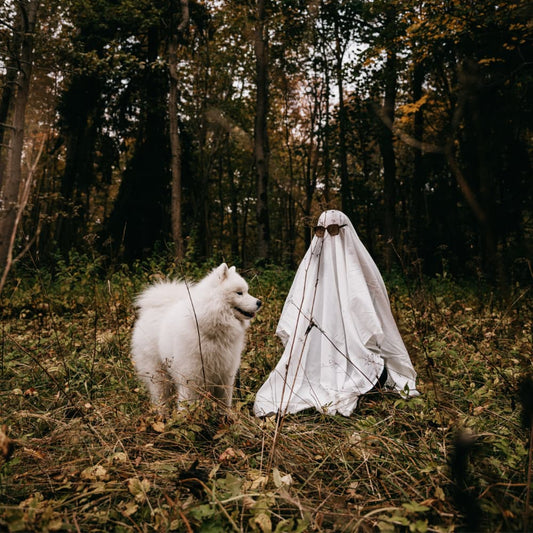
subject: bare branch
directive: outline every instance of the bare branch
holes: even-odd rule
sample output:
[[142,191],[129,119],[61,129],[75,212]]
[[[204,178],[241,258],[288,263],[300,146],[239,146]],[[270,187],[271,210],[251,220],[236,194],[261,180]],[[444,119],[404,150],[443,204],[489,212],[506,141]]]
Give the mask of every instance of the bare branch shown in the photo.
[[12,25],[3,20],[0,20],[0,25],[4,26],[9,29],[9,30],[13,32],[17,30],[16,29],[15,26]]
[[[445,155],[448,164],[464,197],[478,220],[482,224],[486,224],[487,220],[487,214],[477,200],[474,192],[468,183],[453,153],[453,142],[449,139],[445,146],[441,146],[423,142],[416,139],[400,129],[395,127],[391,121],[380,107],[374,106],[376,113],[386,126],[406,144],[427,153],[437,153]],[[459,105],[452,119],[453,128],[456,129],[461,117],[461,109]]]
[[473,211],[479,222],[483,224],[487,223],[487,215],[477,200],[474,193],[466,180],[454,155],[453,154],[451,149],[446,150],[446,159],[451,170],[467,202]]
[[38,164],[42,155],[47,138],[46,134],[43,138],[37,154],[34,161],[30,166],[24,185],[19,197],[16,216],[12,230],[8,247],[8,251],[5,265],[0,280],[0,294],[2,291],[11,268],[29,249],[37,237],[40,231],[40,223],[34,236],[19,254],[13,259],[13,251],[17,232],[22,216],[24,210],[29,200],[34,175]]
[[404,131],[397,127],[387,115],[382,107],[374,105],[374,109],[377,115],[388,128],[401,140],[406,144],[419,150],[425,153],[439,153],[443,154],[447,151],[445,147],[418,140]]
[[188,0],[180,0],[182,11],[182,20],[180,24],[177,29],[178,32],[184,32],[187,27],[188,27],[190,19]]

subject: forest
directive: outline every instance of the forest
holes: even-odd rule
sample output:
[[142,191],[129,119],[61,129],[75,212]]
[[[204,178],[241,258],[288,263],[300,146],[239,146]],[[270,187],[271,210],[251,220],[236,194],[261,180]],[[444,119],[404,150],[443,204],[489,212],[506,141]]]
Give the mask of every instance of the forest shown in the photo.
[[260,262],[295,266],[310,240],[310,229],[321,210],[334,207],[347,213],[371,253],[389,269],[399,262],[427,273],[477,276],[509,283],[530,278],[531,204],[531,12],[527,2],[293,1],[231,2],[7,1],[0,14],[2,83],[0,177],[2,195],[0,266],[26,252],[49,264],[74,249],[94,252],[115,262],[136,260],[171,245],[176,256],[204,260],[216,254],[249,266]]
[[[533,8],[524,0],[5,0],[0,3],[0,530],[15,531],[461,531],[526,531],[533,526],[531,495],[533,466],[532,269],[533,199],[532,154]],[[418,374],[419,397],[407,401],[395,395],[368,395],[351,418],[304,413],[279,422],[252,416],[254,395],[283,352],[274,332],[295,271],[309,245],[318,215],[328,208],[345,212],[384,276],[395,317]],[[265,306],[252,322],[239,374],[233,411],[222,418],[212,401],[163,419],[156,414],[130,363],[129,349],[136,294],[150,281],[168,277],[198,279],[222,261],[236,265]]]

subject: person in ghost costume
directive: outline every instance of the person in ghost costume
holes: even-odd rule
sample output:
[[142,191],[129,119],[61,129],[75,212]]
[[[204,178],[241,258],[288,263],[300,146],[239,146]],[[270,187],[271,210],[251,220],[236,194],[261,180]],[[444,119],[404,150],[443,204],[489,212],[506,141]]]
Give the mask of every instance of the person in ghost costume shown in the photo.
[[349,416],[357,406],[359,397],[375,387],[385,375],[387,379],[385,386],[406,396],[418,396],[415,386],[416,374],[393,317],[386,289],[379,270],[359,238],[351,222],[345,214],[336,210],[327,210],[320,215],[313,240],[298,269],[283,308],[276,331],[285,347],[282,357],[257,394],[253,412],[258,416],[293,413],[310,408],[315,408],[322,413]]

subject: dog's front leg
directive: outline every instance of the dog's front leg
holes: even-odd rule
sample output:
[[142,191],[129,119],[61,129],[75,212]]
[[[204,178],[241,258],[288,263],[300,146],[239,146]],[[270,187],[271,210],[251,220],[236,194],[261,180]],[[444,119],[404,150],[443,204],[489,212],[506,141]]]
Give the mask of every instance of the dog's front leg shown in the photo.
[[153,403],[160,409],[168,402],[173,393],[172,379],[168,373],[166,364],[159,364],[150,372],[141,373],[141,377],[145,383],[151,397]]
[[233,378],[224,384],[214,386],[213,392],[214,396],[228,408],[231,408],[232,404],[233,391],[234,385],[234,378]]
[[183,409],[187,403],[197,400],[200,396],[198,383],[193,379],[184,380],[179,381],[177,388],[177,403],[178,409]]

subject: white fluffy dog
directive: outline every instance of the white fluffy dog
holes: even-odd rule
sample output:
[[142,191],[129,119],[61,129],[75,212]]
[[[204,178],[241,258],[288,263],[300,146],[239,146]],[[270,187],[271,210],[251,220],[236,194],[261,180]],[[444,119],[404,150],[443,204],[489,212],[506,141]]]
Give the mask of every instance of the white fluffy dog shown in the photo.
[[147,386],[153,402],[160,407],[167,402],[175,391],[179,407],[181,402],[197,399],[207,392],[223,402],[226,406],[231,407],[234,382],[245,340],[245,333],[250,321],[261,306],[261,301],[248,293],[248,285],[235,269],[223,263],[195,285],[173,280],[161,282],[149,287],[138,296],[135,302],[139,310],[132,337],[132,358],[138,374]]

